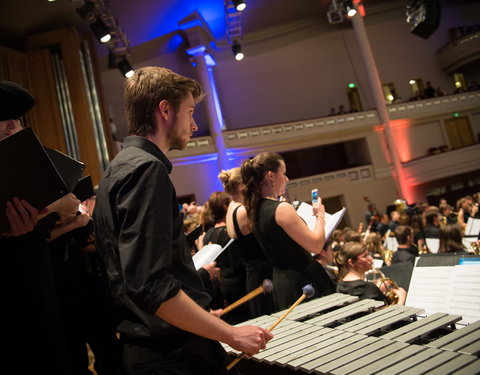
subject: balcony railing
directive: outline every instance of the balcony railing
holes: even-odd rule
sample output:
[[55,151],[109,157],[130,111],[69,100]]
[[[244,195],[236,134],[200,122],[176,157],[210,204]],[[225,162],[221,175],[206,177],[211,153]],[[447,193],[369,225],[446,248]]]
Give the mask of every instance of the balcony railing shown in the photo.
[[477,60],[480,60],[480,32],[475,32],[449,43],[437,51],[436,54],[437,59],[443,71],[450,74],[465,65]]
[[413,186],[427,182],[477,170],[479,169],[480,151],[480,144],[476,144],[471,146],[465,147],[418,159],[404,163],[403,168],[405,172],[405,176],[408,185]]
[[[331,132],[340,132],[346,130],[379,125],[380,121],[376,110],[366,111],[285,123],[268,125],[258,127],[230,130],[223,132],[226,147],[231,149],[238,148],[254,148],[258,146],[267,144],[301,142]],[[480,91],[473,91],[464,93],[409,102],[394,104],[388,106],[389,115],[391,119],[433,117],[454,112],[480,108]],[[172,159],[216,152],[211,136],[192,138],[186,149],[181,151],[172,151],[169,155]]]

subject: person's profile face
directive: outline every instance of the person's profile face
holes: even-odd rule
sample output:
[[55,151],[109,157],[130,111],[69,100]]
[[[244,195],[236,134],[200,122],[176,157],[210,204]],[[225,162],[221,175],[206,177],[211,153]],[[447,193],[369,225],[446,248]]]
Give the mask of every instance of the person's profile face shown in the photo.
[[364,273],[370,270],[373,266],[373,259],[369,251],[367,250],[355,258],[353,262],[358,272]]
[[281,195],[285,194],[287,185],[287,183],[289,180],[286,174],[286,166],[283,160],[280,160],[280,165],[277,171],[273,173],[274,177],[274,184],[276,192],[277,195]]
[[195,106],[195,102],[191,93],[188,93],[187,97],[181,101],[178,111],[174,114],[172,127],[169,136],[170,149],[174,149],[181,150],[185,148],[194,131],[198,130],[198,127],[193,117]]
[[16,133],[22,129],[21,125],[20,120],[16,120],[12,119],[10,120],[0,121],[0,140],[2,140]]
[[329,244],[326,249],[322,251],[325,260],[329,265],[333,264],[334,260],[334,252],[332,247],[331,244]]

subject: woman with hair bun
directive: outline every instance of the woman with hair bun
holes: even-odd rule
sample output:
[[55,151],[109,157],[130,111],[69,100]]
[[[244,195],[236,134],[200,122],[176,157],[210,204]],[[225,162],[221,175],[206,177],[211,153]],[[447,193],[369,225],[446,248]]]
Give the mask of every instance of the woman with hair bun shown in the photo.
[[325,240],[325,210],[319,198],[319,203],[313,206],[313,212],[316,217],[316,225],[311,231],[290,203],[277,200],[285,193],[288,180],[285,162],[280,155],[268,152],[264,152],[250,160],[246,160],[242,165],[241,172],[244,189],[244,203],[248,217],[253,225],[253,232],[273,269],[273,294],[274,310],[278,311],[290,307],[302,294],[302,287],[311,283],[315,290],[315,297],[325,296],[335,291],[333,284],[322,266],[314,260],[311,253],[321,253]]
[[[222,183],[224,190],[232,199],[228,207],[226,218],[226,224],[229,237],[235,239],[234,243],[242,254],[246,264],[246,290],[247,294],[262,284],[265,279],[272,279],[272,269],[265,256],[258,242],[252,232],[252,227],[245,208],[243,204],[243,185],[239,167],[228,170],[223,170],[218,176]],[[249,303],[251,318],[257,317],[263,315],[268,315],[272,313],[272,299],[271,294],[265,293],[250,300]]]

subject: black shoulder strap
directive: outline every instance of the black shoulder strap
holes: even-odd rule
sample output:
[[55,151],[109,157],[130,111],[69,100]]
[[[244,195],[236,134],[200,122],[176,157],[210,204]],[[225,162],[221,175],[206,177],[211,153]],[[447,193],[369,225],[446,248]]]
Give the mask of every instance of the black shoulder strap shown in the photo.
[[237,236],[237,238],[242,238],[243,236],[243,235],[238,224],[237,216],[237,211],[240,207],[240,205],[234,209],[232,216],[234,228],[234,230]]

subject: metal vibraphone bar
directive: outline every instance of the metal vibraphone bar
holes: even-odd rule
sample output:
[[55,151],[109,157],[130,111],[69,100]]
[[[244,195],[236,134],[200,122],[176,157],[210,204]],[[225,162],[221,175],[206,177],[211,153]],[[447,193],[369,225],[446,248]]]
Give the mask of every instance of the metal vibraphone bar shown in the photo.
[[[452,374],[461,375],[480,374],[480,320],[463,328],[457,329],[455,323],[461,320],[461,316],[442,313],[435,313],[423,318],[419,317],[424,311],[421,309],[398,305],[381,308],[382,302],[371,300],[358,300],[357,297],[336,293],[332,295],[304,302],[294,309],[274,330],[274,338],[267,344],[267,348],[251,358],[245,358],[237,364],[240,374],[279,374],[304,373],[342,375],[380,374],[384,375],[405,374],[417,375],[422,374]],[[238,325],[252,324],[268,328],[286,311],[281,311],[274,314],[253,319]],[[242,354],[225,345],[223,345],[232,358]]]

